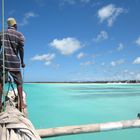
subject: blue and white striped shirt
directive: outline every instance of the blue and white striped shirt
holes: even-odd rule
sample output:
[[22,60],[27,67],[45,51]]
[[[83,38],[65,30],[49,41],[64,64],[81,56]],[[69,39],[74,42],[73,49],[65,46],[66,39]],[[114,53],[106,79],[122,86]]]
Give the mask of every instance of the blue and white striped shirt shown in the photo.
[[[4,44],[5,60],[5,68],[10,71],[20,71],[20,64],[19,51],[21,49],[23,49],[25,39],[24,38],[23,34],[17,31],[16,31],[14,27],[11,27],[7,29],[4,33]],[[2,44],[3,38],[2,33],[0,33],[0,47],[2,50]],[[3,57],[2,52],[1,50],[0,59],[0,64],[2,67],[3,61]]]

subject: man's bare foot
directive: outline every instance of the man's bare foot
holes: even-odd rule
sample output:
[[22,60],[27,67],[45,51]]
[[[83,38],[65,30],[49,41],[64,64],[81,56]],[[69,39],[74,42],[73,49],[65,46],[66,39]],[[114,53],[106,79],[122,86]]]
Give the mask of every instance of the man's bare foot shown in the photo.
[[0,101],[0,112],[2,112],[2,103]]
[[21,113],[27,106],[27,105],[23,103],[19,103],[18,108],[18,109]]

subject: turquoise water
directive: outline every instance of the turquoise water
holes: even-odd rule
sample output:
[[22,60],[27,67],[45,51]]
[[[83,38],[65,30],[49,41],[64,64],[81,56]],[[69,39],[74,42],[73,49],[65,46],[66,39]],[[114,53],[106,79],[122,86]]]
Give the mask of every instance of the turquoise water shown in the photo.
[[[70,125],[91,124],[96,123],[100,123],[112,121],[117,121],[130,119],[134,119],[137,117],[137,113],[140,112],[140,84],[24,84],[24,88],[27,94],[27,98],[28,106],[29,117],[33,124],[37,128],[47,128],[65,126]],[[100,140],[132,140],[132,139],[136,140],[140,140],[140,129],[136,128],[136,129],[119,130],[115,131],[95,133],[83,134],[65,136],[48,138],[43,140],[93,140],[91,139]]]

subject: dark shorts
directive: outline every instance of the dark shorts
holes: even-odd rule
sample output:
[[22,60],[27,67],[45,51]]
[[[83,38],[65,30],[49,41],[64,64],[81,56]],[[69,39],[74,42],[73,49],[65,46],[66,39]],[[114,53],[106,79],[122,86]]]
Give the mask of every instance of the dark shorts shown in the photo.
[[[8,76],[10,75],[13,79],[16,84],[18,85],[22,85],[23,83],[22,76],[20,71],[5,71],[5,81],[8,82]],[[3,81],[3,72],[1,68],[0,70],[0,82],[2,85]],[[9,75],[8,74],[9,72]]]

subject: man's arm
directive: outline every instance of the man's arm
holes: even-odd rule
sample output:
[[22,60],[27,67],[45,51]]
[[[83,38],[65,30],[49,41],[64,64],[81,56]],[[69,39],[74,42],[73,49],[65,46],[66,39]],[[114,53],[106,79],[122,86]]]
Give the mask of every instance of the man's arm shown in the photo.
[[24,43],[25,39],[23,35],[21,33],[19,44],[19,54],[21,62],[22,69],[23,68],[25,67],[24,60]]
[[20,46],[19,49],[19,54],[21,62],[22,69],[23,68],[25,67],[24,60],[24,50],[23,46]]

